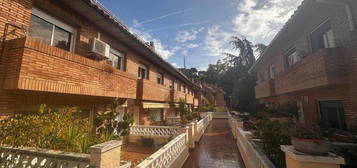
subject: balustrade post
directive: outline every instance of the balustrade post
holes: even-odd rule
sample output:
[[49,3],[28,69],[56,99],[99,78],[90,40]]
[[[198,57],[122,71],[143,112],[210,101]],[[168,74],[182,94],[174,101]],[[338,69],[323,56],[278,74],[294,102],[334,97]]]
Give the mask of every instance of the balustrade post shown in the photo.
[[194,122],[190,123],[188,127],[189,127],[188,130],[188,138],[189,146],[190,148],[194,148],[195,146],[194,130],[194,123],[192,123]]
[[184,126],[186,127],[181,128],[181,132],[186,134],[186,144],[189,148],[189,126]]
[[95,167],[98,168],[119,168],[120,166],[120,158],[122,141],[118,141],[114,140],[113,141],[109,141],[104,143],[95,145],[90,147],[90,165]]
[[197,122],[199,121],[195,120],[193,123],[194,125],[193,126],[194,138],[194,142],[197,141],[198,141],[198,131]]

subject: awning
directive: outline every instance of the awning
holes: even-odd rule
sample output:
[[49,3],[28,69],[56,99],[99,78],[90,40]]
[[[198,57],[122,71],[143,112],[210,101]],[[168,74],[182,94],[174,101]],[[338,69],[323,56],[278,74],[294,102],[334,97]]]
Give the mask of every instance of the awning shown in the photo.
[[170,105],[167,103],[161,103],[147,102],[143,102],[142,104],[144,109],[153,108],[170,108]]
[[171,104],[171,106],[173,106],[175,108],[179,108],[180,106],[180,105],[176,103],[177,104]]

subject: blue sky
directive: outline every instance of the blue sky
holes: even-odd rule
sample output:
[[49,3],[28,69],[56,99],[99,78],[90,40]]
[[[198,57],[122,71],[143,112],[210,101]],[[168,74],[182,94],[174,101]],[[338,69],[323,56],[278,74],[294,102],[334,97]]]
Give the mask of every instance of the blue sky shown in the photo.
[[183,67],[183,57],[186,56],[186,68],[194,67],[202,70],[224,56],[222,53],[228,52],[233,54],[237,52],[231,49],[229,42],[232,36],[244,37],[255,43],[261,43],[268,44],[295,10],[297,6],[301,3],[301,0],[119,0],[98,0],[110,10],[129,27],[131,31],[147,41],[154,41],[157,52],[165,59],[177,67]]

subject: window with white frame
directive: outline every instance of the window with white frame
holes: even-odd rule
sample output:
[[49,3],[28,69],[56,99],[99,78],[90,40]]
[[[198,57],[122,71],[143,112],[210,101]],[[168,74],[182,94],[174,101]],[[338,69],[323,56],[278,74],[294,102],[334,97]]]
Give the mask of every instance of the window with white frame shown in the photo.
[[270,65],[269,69],[270,75],[270,79],[275,79],[276,72],[275,67],[274,65]]
[[148,70],[147,66],[140,64],[138,68],[138,77],[141,79],[148,79]]
[[110,53],[108,61],[110,65],[113,65],[111,66],[118,68],[116,69],[124,70],[124,54],[112,48],[110,49]]
[[319,49],[324,48],[331,48],[336,47],[335,43],[335,39],[334,34],[329,21],[327,21],[322,24],[315,30],[311,33],[311,40],[312,50],[313,52]]
[[162,73],[158,73],[157,76],[157,83],[163,85],[164,83],[163,78],[163,74]]
[[298,63],[301,59],[300,55],[298,53],[294,47],[293,49],[289,50],[286,55],[285,58],[286,56],[286,63],[288,67],[296,63],[297,61]]
[[74,40],[76,32],[76,29],[69,25],[55,18],[40,10],[36,8],[32,8],[32,14],[30,22],[29,31],[29,36],[33,38],[48,44],[65,50],[72,51],[73,51],[74,47]]

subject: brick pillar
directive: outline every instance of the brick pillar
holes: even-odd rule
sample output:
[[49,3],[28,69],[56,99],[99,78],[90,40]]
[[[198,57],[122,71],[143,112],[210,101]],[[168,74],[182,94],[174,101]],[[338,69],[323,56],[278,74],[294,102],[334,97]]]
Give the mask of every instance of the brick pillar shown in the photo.
[[120,166],[120,158],[122,141],[109,141],[104,143],[95,145],[90,147],[91,154],[90,155],[90,165],[95,167],[98,168],[119,168]]

